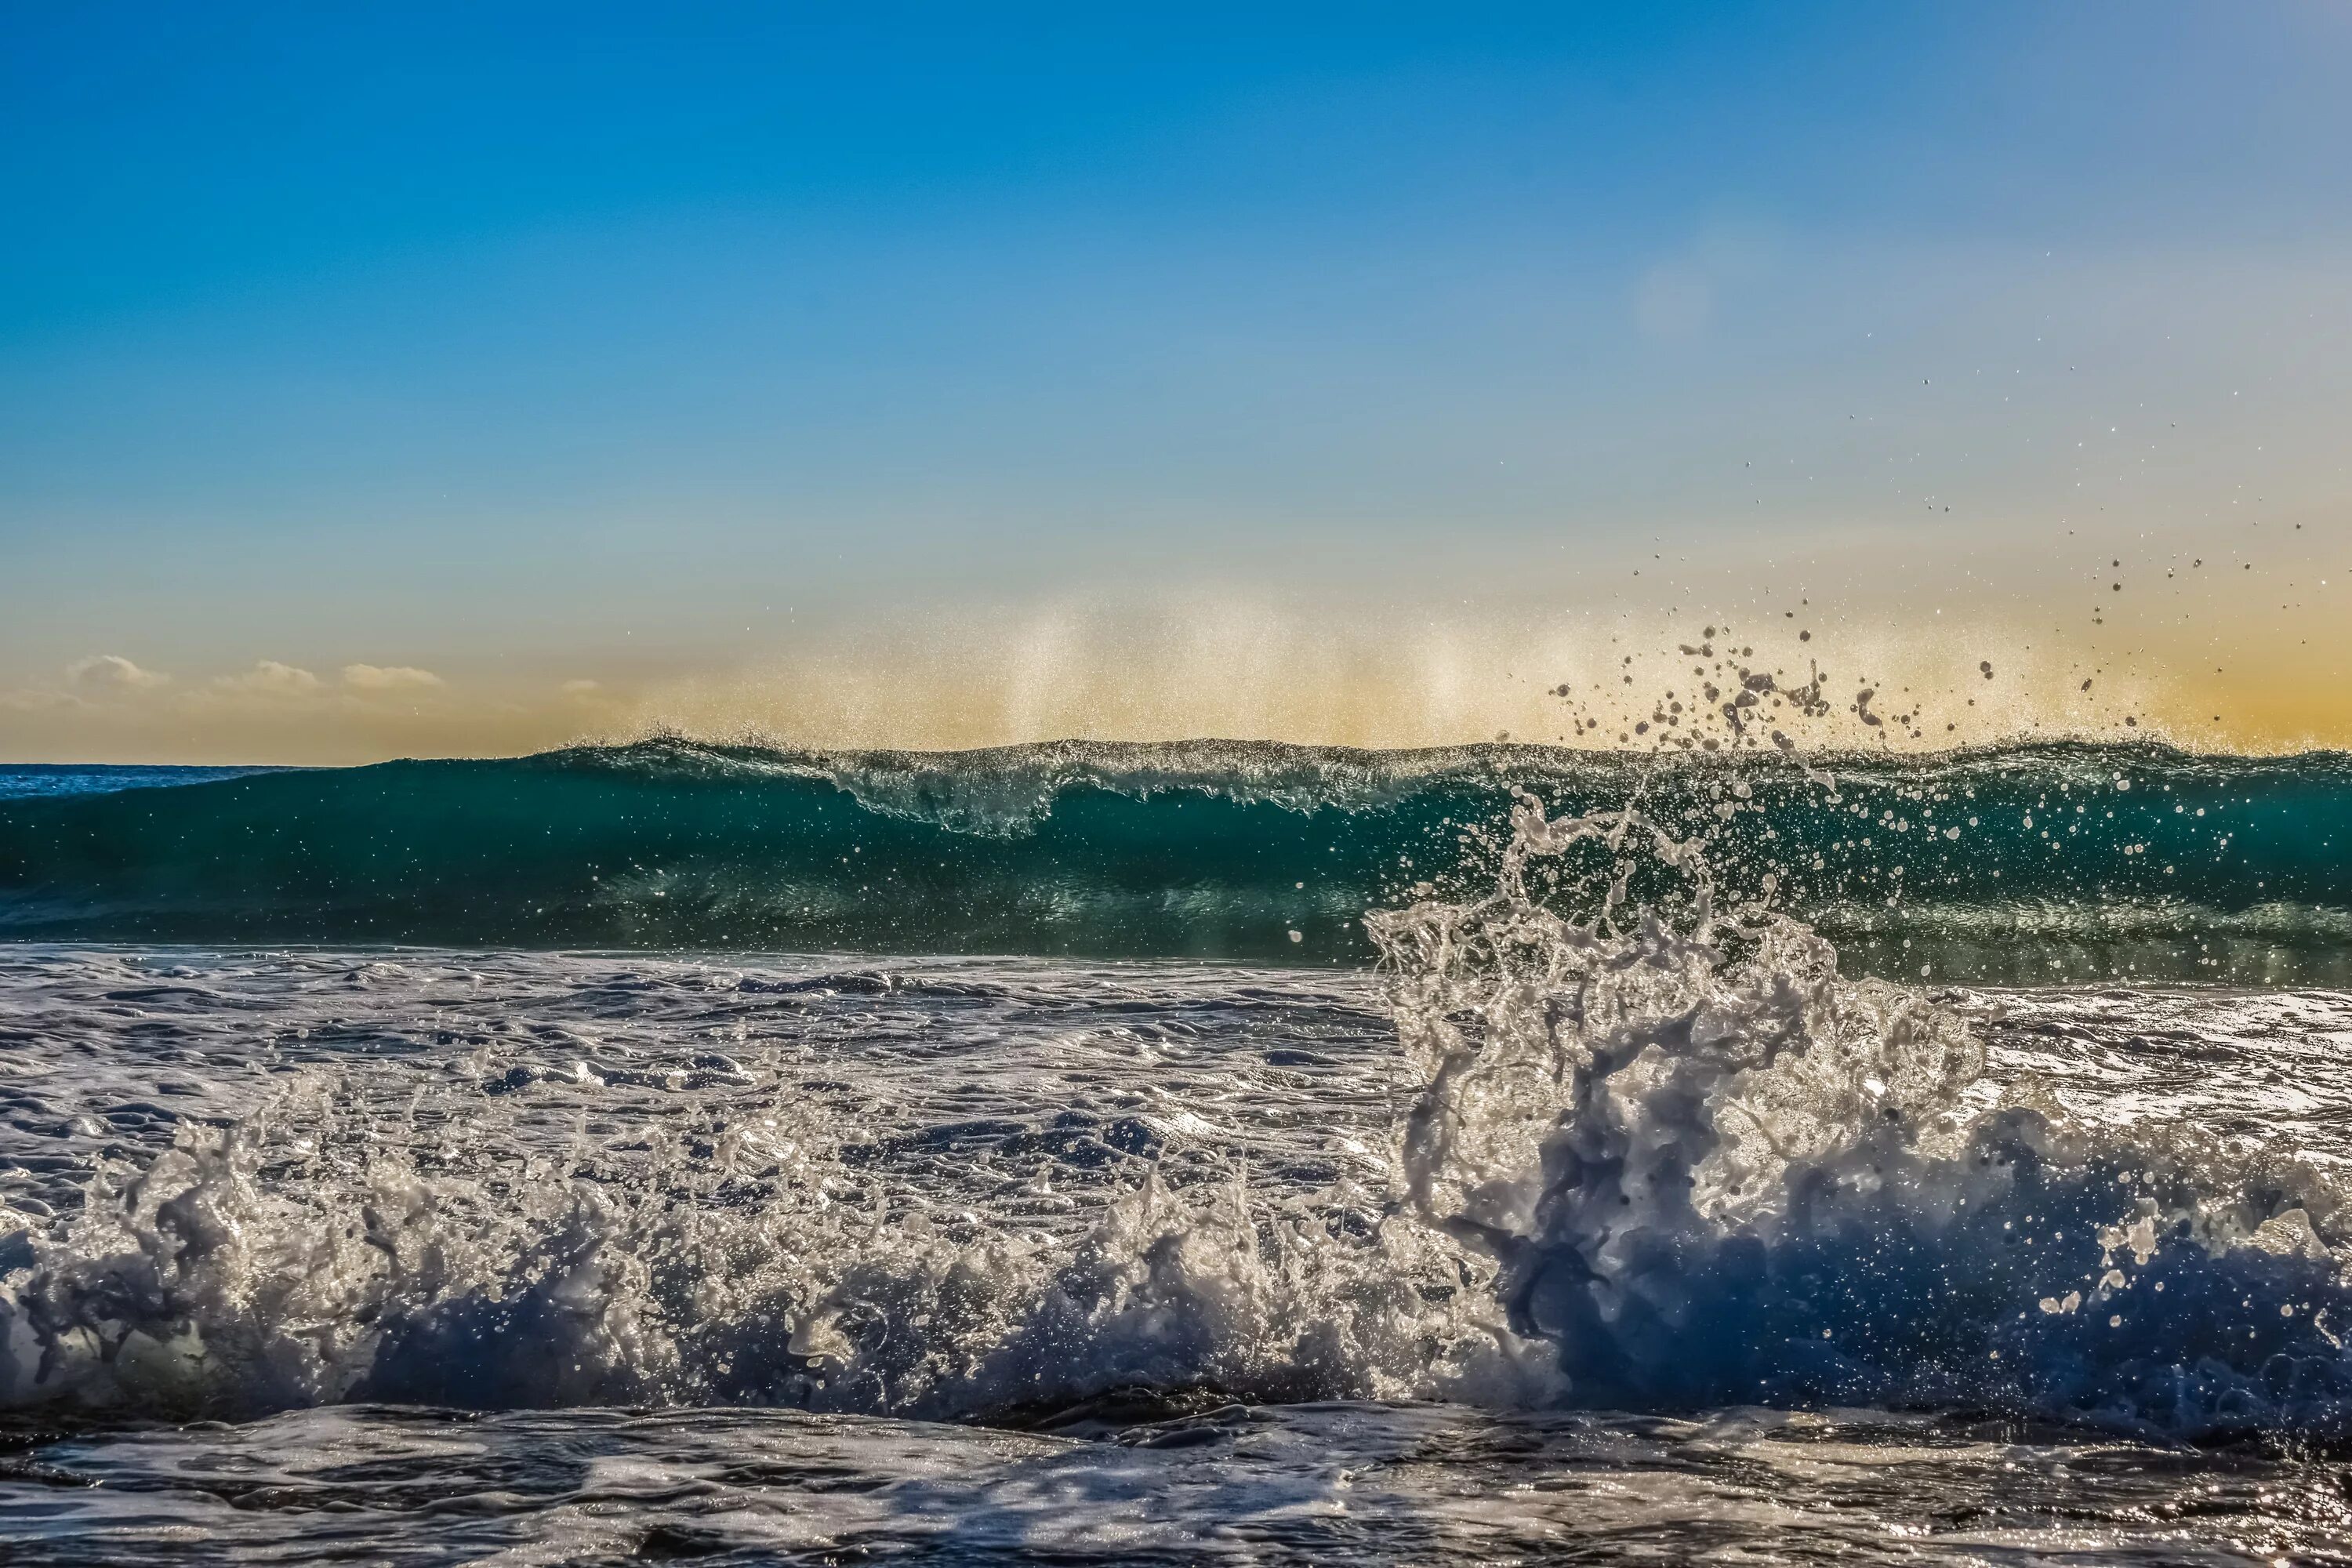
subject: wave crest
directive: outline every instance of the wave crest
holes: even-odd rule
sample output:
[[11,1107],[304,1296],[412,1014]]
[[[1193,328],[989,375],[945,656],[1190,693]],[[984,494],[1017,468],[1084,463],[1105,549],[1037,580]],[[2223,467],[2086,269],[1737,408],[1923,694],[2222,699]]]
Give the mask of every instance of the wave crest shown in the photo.
[[[1499,868],[1515,780],[1568,814],[1632,797],[1679,836],[1705,833],[1726,886],[1761,892],[1843,943],[1848,966],[1903,978],[2006,980],[2104,974],[2266,981],[2352,979],[2342,934],[2352,916],[2352,773],[2340,756],[2261,760],[2193,757],[2152,747],[2040,746],[1937,758],[1630,757],[1505,745],[1394,753],[1214,742],[1128,746],[1077,742],[958,754],[796,752],[669,741],[500,762],[424,763],[272,774],[124,795],[0,802],[0,933],[16,939],[986,952],[1372,962],[1361,911],[1430,897],[1472,899]],[[1540,896],[1564,908],[1592,895],[1594,867],[1569,857],[1548,867]],[[1634,893],[1671,900],[1675,890],[1643,871]]]

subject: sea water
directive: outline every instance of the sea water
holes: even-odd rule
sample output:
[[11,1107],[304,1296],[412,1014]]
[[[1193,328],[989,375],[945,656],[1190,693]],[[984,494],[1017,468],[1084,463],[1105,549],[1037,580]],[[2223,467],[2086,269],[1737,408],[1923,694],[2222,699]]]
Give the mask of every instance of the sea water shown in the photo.
[[2352,1552],[2352,1289],[2344,1278],[2352,999],[2338,981],[2347,766],[2066,746],[1919,760],[1633,762],[1504,747],[1393,755],[1258,747],[1038,748],[974,758],[832,757],[667,742],[499,763],[417,764],[78,792],[0,804],[0,1540],[10,1562],[2332,1562]]

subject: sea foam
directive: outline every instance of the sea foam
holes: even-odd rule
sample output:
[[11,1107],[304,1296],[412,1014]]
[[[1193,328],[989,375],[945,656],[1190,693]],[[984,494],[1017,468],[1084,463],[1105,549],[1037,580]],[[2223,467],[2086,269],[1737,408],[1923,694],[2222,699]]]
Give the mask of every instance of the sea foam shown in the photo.
[[[153,1413],[235,1414],[358,1399],[493,1406],[761,1405],[995,1420],[1136,1388],[1277,1401],[1361,1396],[1673,1412],[1738,1404],[1986,1409],[2183,1436],[2247,1430],[2340,1436],[2352,1428],[2342,1186],[2323,1165],[2171,1124],[2085,1120],[2031,1078],[1995,1081],[1968,1019],[1919,989],[1840,975],[1835,948],[1759,888],[1724,902],[1704,843],[1629,809],[1558,816],[1520,794],[1494,889],[1475,900],[1423,900],[1370,918],[1398,1045],[1396,1112],[1386,1149],[1311,1189],[1265,1179],[1236,1156],[1178,1178],[1139,1157],[1097,1181],[1066,1152],[1017,1188],[964,1189],[904,1174],[809,1085],[710,1056],[672,1114],[551,1142],[524,1125],[558,1086],[593,1107],[603,1080],[583,1062],[570,1081],[481,1052],[459,1072],[400,1092],[396,1070],[310,1068],[239,1115],[183,1124],[169,1151],[102,1160],[74,1210],[0,1218],[0,1401]],[[1580,863],[1596,900],[1565,913],[1538,895],[1549,871]],[[1190,1135],[1184,1112],[1158,1123],[1162,1152]],[[1681,896],[1645,904],[1631,889],[1664,877]]]

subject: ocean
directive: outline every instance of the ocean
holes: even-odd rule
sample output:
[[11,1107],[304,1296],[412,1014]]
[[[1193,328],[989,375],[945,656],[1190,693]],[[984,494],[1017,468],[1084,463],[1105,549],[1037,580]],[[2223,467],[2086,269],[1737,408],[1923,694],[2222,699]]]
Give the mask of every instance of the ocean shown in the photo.
[[1933,755],[1619,754],[1500,744],[1400,753],[1227,742],[1043,745],[958,754],[807,752],[665,739],[514,759],[309,770],[0,769],[0,1562],[16,1563],[2352,1563],[2352,758],[2200,756],[2156,745],[2036,744]]

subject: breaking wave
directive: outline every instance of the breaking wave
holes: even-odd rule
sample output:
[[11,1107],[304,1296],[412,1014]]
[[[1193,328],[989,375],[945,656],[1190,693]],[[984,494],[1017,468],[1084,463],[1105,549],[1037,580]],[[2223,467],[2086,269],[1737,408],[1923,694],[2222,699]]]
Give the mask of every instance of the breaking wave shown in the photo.
[[[2352,981],[2352,761],[2333,753],[2281,759],[2196,756],[2155,746],[2033,745],[1935,757],[1637,756],[1507,745],[1382,752],[1241,742],[1061,743],[961,753],[814,753],[660,741],[488,762],[423,762],[255,775],[161,789],[0,802],[0,934],[17,939],[982,952],[1369,963],[1378,956],[1361,911],[1433,895],[1468,899],[1494,877],[1509,837],[1510,787],[1530,788],[1554,811],[1586,811],[1638,795],[1646,814],[1685,836],[1706,828],[1726,886],[1774,883],[1781,904],[1836,941],[1855,972],[1986,981],[2097,976]],[[1589,888],[1543,889],[1570,902]]]
[[[1422,897],[1369,920],[1399,1041],[1401,1099],[1382,1173],[1302,1192],[1255,1180],[1244,1167],[1181,1184],[1146,1168],[1092,1204],[1057,1201],[1051,1181],[985,1202],[901,1181],[804,1094],[754,1086],[723,1056],[699,1065],[713,1088],[692,1114],[641,1128],[589,1127],[551,1149],[515,1134],[533,1082],[485,1056],[457,1083],[387,1104],[347,1079],[314,1072],[226,1126],[190,1125],[160,1158],[103,1162],[74,1215],[0,1222],[0,1402],[218,1414],[354,1399],[497,1405],[764,1404],[984,1420],[1125,1396],[1400,1397],[1667,1411],[1739,1404],[1984,1409],[2195,1438],[2232,1432],[2352,1435],[2352,1295],[2339,1264],[2352,1215],[2333,1172],[2289,1153],[2222,1145],[2189,1126],[2087,1124],[2029,1079],[1995,1082],[1967,1022],[1916,989],[1842,974],[1830,940],[1769,901],[1776,886],[1731,889],[1706,843],[1636,807],[1563,815],[1520,791],[1481,897]],[[1748,796],[1714,831],[1771,815]],[[1559,887],[1600,889],[1564,914]]]

